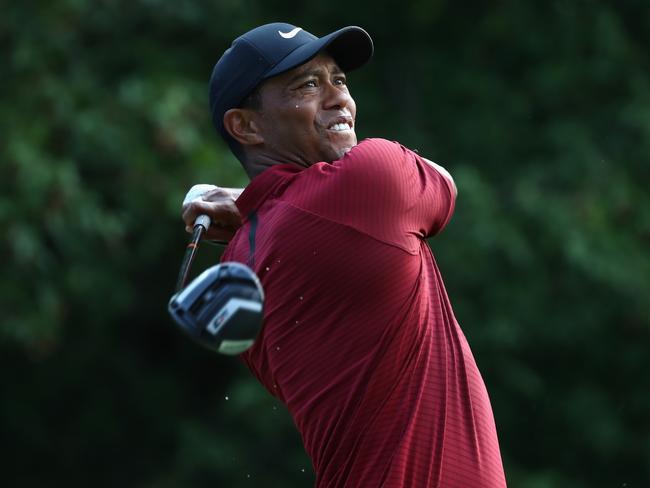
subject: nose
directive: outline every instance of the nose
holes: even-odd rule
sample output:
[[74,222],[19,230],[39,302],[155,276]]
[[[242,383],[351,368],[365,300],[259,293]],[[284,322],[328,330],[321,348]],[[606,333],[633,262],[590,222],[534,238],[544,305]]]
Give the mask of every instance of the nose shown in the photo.
[[351,96],[345,87],[345,85],[336,85],[331,82],[326,82],[323,97],[323,107],[326,109],[336,109],[340,110],[349,106],[354,103]]

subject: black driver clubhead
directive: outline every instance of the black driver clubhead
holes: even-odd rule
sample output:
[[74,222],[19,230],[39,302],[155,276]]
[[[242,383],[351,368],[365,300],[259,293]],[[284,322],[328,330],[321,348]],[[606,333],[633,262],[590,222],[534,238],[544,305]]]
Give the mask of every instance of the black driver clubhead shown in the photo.
[[175,322],[193,339],[204,347],[223,354],[235,355],[243,352],[252,346],[262,326],[264,294],[260,281],[254,272],[246,265],[236,262],[225,262],[207,269],[197,277],[186,287],[171,298],[168,309]]

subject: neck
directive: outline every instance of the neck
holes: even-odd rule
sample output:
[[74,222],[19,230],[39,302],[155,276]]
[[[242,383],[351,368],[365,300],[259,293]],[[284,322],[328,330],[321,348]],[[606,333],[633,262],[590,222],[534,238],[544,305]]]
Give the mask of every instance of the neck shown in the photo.
[[247,161],[244,167],[246,173],[251,180],[272,166],[283,164],[293,164],[293,165],[306,168],[311,165],[304,161],[298,161],[292,158],[288,158],[284,160],[261,153],[255,154],[248,154],[246,160]]

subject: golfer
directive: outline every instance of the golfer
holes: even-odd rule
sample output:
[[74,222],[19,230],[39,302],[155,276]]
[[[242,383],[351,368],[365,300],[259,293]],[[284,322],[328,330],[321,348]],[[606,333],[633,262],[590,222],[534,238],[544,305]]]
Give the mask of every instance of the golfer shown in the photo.
[[363,65],[373,53],[371,37],[360,27],[347,27],[319,38],[292,24],[276,23],[255,28],[236,39],[215,65],[210,81],[210,106],[214,124],[252,180],[244,190],[215,189],[199,201],[184,206],[183,217],[188,226],[198,214],[208,213],[216,223],[208,237],[231,239],[222,260],[248,263],[260,277],[266,294],[264,326],[254,346],[241,356],[257,379],[289,409],[314,466],[317,487],[505,488],[505,480],[493,416],[487,391],[465,337],[456,320],[435,261],[426,239],[439,233],[451,219],[457,190],[450,175],[442,168],[396,142],[380,139],[356,140],[355,127],[357,108],[346,83],[346,73]]

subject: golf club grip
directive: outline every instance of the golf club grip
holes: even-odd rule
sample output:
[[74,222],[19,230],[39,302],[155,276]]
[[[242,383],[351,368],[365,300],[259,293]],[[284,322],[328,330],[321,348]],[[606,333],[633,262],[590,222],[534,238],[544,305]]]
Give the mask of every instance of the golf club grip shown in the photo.
[[205,231],[207,231],[211,224],[211,220],[209,216],[204,214],[200,215],[195,219],[193,228],[196,229],[197,226],[201,226],[203,227]]

